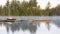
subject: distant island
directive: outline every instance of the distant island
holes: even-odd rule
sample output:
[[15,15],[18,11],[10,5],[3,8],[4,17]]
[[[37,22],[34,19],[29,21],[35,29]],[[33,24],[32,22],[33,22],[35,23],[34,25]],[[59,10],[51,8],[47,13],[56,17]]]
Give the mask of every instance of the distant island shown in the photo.
[[50,8],[50,2],[48,2],[46,7],[47,8],[43,9],[39,6],[41,5],[37,6],[37,4],[36,0],[31,1],[33,0],[28,1],[30,2],[25,1],[21,2],[20,1],[12,0],[12,2],[8,2],[10,1],[8,0],[7,1],[6,5],[2,7],[1,5],[0,8],[0,16],[60,16],[60,4],[59,4],[54,8]]

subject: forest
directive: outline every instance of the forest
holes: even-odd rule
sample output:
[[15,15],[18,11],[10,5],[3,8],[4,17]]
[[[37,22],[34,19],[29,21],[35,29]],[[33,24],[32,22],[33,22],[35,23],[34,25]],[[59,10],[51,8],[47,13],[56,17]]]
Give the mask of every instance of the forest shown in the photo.
[[9,2],[9,0],[7,0],[6,4],[2,7],[2,5],[0,5],[0,16],[60,16],[60,4],[59,4],[54,8],[50,8],[50,2],[48,2],[46,8],[45,9],[41,9],[40,4],[38,7],[37,4],[36,0],[31,1],[33,0],[28,1],[30,2],[25,1],[21,2],[16,0],[12,0],[12,2]]

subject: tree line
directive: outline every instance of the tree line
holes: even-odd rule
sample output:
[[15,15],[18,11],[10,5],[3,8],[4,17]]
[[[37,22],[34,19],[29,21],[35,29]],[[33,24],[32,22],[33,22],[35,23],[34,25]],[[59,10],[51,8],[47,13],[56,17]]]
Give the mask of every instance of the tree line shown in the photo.
[[9,0],[7,0],[7,3],[2,7],[0,4],[0,16],[59,16],[60,14],[60,4],[58,4],[55,8],[51,8],[50,10],[50,2],[48,2],[46,8],[45,9],[41,9],[41,7],[39,6],[37,6],[37,4],[36,0],[31,0],[28,2],[24,0],[23,2],[18,1],[16,0],[12,0],[12,2],[9,2]]

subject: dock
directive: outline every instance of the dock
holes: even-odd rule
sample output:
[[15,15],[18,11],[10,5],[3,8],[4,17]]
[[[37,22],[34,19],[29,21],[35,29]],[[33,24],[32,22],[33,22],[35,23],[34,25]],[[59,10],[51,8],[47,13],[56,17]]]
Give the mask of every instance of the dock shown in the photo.
[[48,23],[52,21],[50,19],[47,19],[43,20],[33,20],[30,22],[45,22]]
[[[48,23],[52,21],[49,19],[45,19],[43,20],[22,20],[23,21],[27,21],[32,23],[35,22],[44,22]],[[14,23],[19,22],[21,21],[21,20],[0,20],[0,22],[16,22]]]

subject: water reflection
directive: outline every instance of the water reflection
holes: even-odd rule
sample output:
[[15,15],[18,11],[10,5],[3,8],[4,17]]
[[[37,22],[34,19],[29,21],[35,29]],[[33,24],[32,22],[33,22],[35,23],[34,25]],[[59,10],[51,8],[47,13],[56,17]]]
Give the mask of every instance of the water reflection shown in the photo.
[[21,30],[25,31],[28,30],[32,33],[36,33],[37,28],[37,24],[38,25],[40,24],[35,22],[33,23],[24,22],[20,21],[22,22],[15,22],[17,23],[10,22],[13,24],[8,24],[8,22],[5,22],[3,23],[6,27],[7,32],[9,32],[9,28],[13,33],[16,31],[20,31]]
[[2,26],[2,22],[0,22],[0,26]]
[[47,22],[46,24],[49,31],[50,29],[50,25],[49,24],[51,23]]
[[60,26],[60,17],[58,18],[54,17],[56,18],[52,18],[54,19],[52,20],[54,24],[56,24],[59,28]]
[[[19,32],[21,29],[24,33],[24,31],[28,30],[32,33],[30,34],[36,34],[36,32],[38,28],[36,27],[40,27],[40,22],[36,22],[30,23],[26,20],[22,20],[22,21],[14,23],[15,22],[3,22],[5,23],[1,22],[0,21],[0,26],[2,26],[2,23],[6,28],[8,34],[10,29],[13,33],[17,31]],[[57,24],[57,26],[60,26],[60,22],[56,20],[56,22],[54,19],[53,23]],[[48,29],[49,31],[50,29],[50,23],[46,23],[46,25]]]

